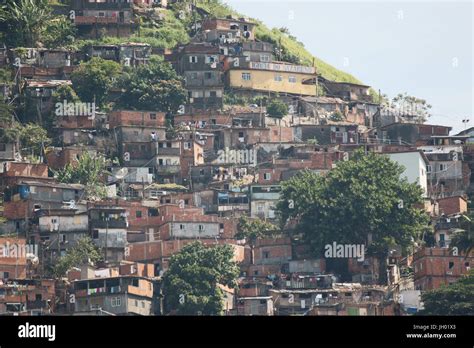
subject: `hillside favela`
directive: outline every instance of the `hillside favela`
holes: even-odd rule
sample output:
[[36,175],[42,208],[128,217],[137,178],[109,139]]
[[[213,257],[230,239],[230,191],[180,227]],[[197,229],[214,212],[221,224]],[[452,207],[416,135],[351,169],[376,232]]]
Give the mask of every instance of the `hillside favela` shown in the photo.
[[[247,15],[218,0],[1,0],[0,5],[0,316],[76,315],[89,316],[156,316],[179,315],[204,316],[365,316],[474,315],[474,214],[470,200],[474,192],[474,128],[466,114],[459,129],[449,117],[434,123],[431,112],[436,101],[406,92],[418,81],[405,79],[406,88],[390,95],[321,59],[325,52],[311,52],[287,27],[272,28],[253,13]],[[364,50],[363,34],[347,27],[347,40],[360,40],[360,51]],[[404,69],[402,59],[399,66],[387,65],[387,70]]]

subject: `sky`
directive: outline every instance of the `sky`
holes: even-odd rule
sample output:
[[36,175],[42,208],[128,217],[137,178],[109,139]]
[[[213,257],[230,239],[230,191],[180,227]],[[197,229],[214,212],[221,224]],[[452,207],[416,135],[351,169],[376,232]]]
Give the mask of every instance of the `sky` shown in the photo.
[[[448,1],[434,0],[411,1],[403,0],[370,0],[366,1],[352,0],[224,0],[233,8],[244,15],[262,20],[269,27],[287,27],[292,35],[297,37],[311,53],[339,69],[350,73],[363,82],[391,97],[404,92],[416,97],[425,99],[432,107],[432,116],[427,123],[453,126],[452,135],[474,124],[474,0],[452,0]],[[463,123],[462,119],[469,119],[469,123]]]

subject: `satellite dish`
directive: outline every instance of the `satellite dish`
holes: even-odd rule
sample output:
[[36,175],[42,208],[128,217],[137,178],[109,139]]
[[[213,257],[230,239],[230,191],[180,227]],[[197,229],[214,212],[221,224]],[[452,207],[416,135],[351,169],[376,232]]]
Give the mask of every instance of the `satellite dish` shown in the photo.
[[115,177],[118,179],[123,179],[128,173],[128,168],[125,167],[120,169],[115,173]]

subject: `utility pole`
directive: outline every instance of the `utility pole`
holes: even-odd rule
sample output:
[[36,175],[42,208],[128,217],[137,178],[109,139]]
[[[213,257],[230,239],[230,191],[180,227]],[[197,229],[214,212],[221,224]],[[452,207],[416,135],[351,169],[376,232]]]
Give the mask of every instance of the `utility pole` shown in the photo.
[[282,50],[281,39],[281,35],[280,33],[279,40],[279,47],[278,51],[279,55],[279,61],[283,60],[282,59]]
[[107,264],[108,245],[108,226],[109,218],[108,214],[105,218],[106,224],[106,228],[105,245],[105,263]]
[[313,56],[313,60],[312,64],[315,72],[315,104],[314,108],[315,114],[318,120],[318,124],[319,123],[319,119],[318,108],[318,97],[319,93],[318,76],[315,62],[315,58]]

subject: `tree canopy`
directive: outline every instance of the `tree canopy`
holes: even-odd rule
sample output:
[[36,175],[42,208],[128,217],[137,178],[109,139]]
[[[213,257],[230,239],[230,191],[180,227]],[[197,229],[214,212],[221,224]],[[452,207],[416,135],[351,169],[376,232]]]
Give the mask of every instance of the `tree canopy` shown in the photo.
[[399,93],[388,102],[388,105],[384,105],[385,108],[394,113],[398,113],[404,115],[408,115],[417,116],[420,121],[424,122],[427,118],[431,116],[430,111],[432,107],[426,100],[409,95],[405,92],[406,93]]
[[473,315],[474,311],[474,271],[472,269],[470,274],[453,284],[448,285],[429,291],[422,293],[422,300],[424,304],[424,310],[420,311],[419,314],[424,315]]
[[267,108],[267,112],[270,117],[277,118],[282,118],[288,114],[288,107],[285,103],[278,99],[274,99],[268,103]]
[[73,87],[77,94],[83,102],[96,103],[98,107],[103,106],[106,102],[109,90],[117,78],[121,75],[122,67],[116,62],[102,59],[98,57],[93,57],[90,61],[80,64],[78,68],[71,74],[71,80],[73,84]]
[[157,59],[154,59],[148,64],[128,69],[120,79],[117,84],[122,91],[117,103],[120,107],[142,110],[154,110],[166,112],[175,112],[186,100],[187,93],[182,84],[182,80],[170,64]]
[[7,0],[4,5],[0,8],[0,21],[6,24],[8,34],[6,38],[8,44],[14,46],[36,47],[37,43],[40,39],[43,32],[48,22],[52,17],[51,9],[47,0]]
[[106,169],[109,161],[101,154],[93,155],[86,151],[79,157],[78,163],[69,163],[62,169],[55,172],[55,176],[58,181],[64,183],[73,183],[85,185],[86,197],[89,198],[102,198],[106,197],[105,176],[108,173]]
[[282,183],[282,195],[277,207],[283,224],[290,219],[296,222],[295,232],[302,233],[316,254],[320,255],[325,245],[335,242],[342,244],[365,244],[372,253],[386,253],[388,248],[397,245],[407,249],[418,236],[428,221],[428,217],[418,205],[422,202],[422,189],[417,185],[400,178],[404,168],[383,155],[358,151],[347,161],[338,162],[337,167],[323,176],[310,171],[305,171]]
[[239,219],[238,230],[235,236],[238,239],[247,239],[252,245],[259,238],[269,237],[274,235],[278,232],[277,227],[270,223],[259,219],[252,219],[244,216]]
[[64,276],[68,270],[74,267],[79,267],[90,262],[94,264],[102,259],[102,256],[98,247],[96,246],[91,238],[86,236],[79,239],[74,247],[67,251],[66,255],[59,258],[55,265],[53,269],[53,273],[58,277]]
[[455,232],[451,238],[451,242],[450,245],[458,248],[460,252],[465,253],[466,256],[469,255],[472,250],[474,250],[474,213],[470,213],[468,216],[463,215],[463,221],[461,224],[461,229]]
[[168,269],[163,278],[163,288],[165,299],[165,307],[168,312],[175,312],[180,315],[220,315],[223,311],[223,292],[218,284],[232,288],[236,287],[236,280],[239,274],[239,267],[233,259],[234,252],[232,245],[219,245],[207,247],[200,242],[194,242],[184,247],[176,254],[171,257]]

